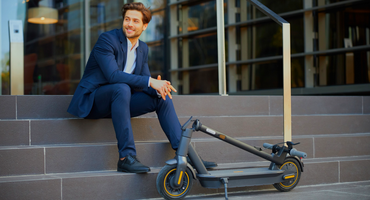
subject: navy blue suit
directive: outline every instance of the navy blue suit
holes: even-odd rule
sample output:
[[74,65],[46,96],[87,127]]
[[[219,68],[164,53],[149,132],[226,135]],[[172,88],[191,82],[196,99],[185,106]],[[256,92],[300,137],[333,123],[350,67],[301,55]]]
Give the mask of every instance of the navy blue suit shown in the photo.
[[82,78],[75,92],[69,107],[68,112],[79,117],[94,119],[107,117],[111,117],[117,137],[119,153],[121,158],[129,154],[136,155],[135,147],[130,118],[138,116],[150,112],[156,111],[162,128],[170,142],[173,149],[177,149],[181,135],[181,126],[179,122],[171,100],[170,98],[162,99],[158,97],[156,91],[148,85],[150,74],[147,62],[148,58],[148,46],[143,42],[138,39],[139,45],[137,49],[136,66],[133,74],[128,74],[123,71],[125,66],[127,55],[127,39],[122,29],[116,29],[101,34],[91,53]]

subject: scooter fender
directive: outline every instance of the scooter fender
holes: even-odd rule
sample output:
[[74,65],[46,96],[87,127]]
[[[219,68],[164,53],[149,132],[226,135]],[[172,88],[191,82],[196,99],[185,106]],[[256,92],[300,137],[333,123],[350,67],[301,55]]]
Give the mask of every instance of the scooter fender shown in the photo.
[[293,158],[297,160],[300,165],[301,169],[301,172],[303,172],[304,163],[302,161],[299,157],[295,156],[288,156],[285,158]]
[[[189,168],[192,174],[194,179],[197,180],[196,176],[197,177],[194,169],[188,162],[187,164],[187,168]],[[171,165],[177,165],[177,161],[176,159],[172,159],[167,161],[166,160],[166,164]]]

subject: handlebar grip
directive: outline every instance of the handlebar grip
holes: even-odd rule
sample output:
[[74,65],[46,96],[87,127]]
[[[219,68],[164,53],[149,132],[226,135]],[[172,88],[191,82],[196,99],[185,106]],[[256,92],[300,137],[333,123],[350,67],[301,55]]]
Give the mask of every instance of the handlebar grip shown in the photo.
[[263,147],[268,149],[272,149],[272,148],[274,145],[273,144],[265,143],[264,142]]
[[299,151],[294,148],[292,150],[291,148],[290,155],[294,156],[303,157],[301,158],[306,158],[307,156],[307,154],[305,152]]

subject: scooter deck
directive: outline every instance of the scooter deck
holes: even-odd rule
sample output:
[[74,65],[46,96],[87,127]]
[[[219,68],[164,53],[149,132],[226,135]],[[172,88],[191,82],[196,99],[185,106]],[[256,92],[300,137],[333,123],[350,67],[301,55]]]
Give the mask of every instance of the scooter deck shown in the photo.
[[199,179],[202,186],[208,188],[223,188],[224,184],[222,183],[221,178],[228,178],[228,187],[239,187],[259,185],[263,185],[276,183],[281,182],[284,171],[282,170],[270,170],[267,168],[242,168],[244,169],[221,170],[213,171],[209,171],[209,174],[197,174],[197,178]]

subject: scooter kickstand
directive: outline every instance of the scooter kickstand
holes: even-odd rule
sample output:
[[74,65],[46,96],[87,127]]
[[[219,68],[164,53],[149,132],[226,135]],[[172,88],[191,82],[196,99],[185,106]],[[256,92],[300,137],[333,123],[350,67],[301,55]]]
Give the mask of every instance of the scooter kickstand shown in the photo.
[[228,178],[221,178],[221,182],[224,184],[225,192],[225,199],[228,200],[227,190]]

